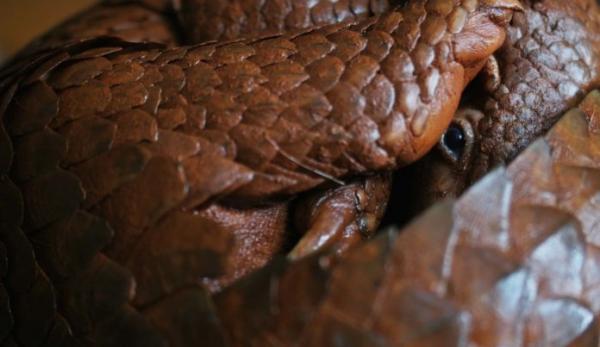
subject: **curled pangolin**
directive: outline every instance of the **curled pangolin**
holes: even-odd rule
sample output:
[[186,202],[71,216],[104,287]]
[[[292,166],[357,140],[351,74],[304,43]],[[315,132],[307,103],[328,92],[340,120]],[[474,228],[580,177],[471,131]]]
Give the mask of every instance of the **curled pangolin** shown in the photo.
[[[479,12],[467,12],[477,1],[463,1],[462,8],[449,1],[414,1],[398,9],[367,20],[281,36],[196,47],[164,49],[154,45],[132,45],[105,39],[66,44],[78,23],[77,19],[22,55],[33,63],[5,74],[7,127],[16,145],[12,175],[25,199],[26,213],[22,227],[32,238],[41,265],[33,278],[38,285],[49,287],[47,272],[61,297],[58,311],[67,318],[56,330],[70,324],[77,338],[104,344],[122,344],[123,339],[160,343],[160,337],[145,323],[148,318],[173,345],[185,345],[184,337],[176,334],[180,327],[161,320],[161,314],[189,285],[197,285],[199,277],[210,288],[218,287],[221,276],[235,278],[242,267],[257,268],[285,246],[282,234],[292,203],[288,197],[328,181],[337,182],[346,177],[395,168],[423,156],[446,128],[464,87],[504,39],[502,25],[516,3],[509,1],[481,1]],[[181,35],[148,5],[117,5],[100,9],[132,18],[127,6],[142,14],[133,21],[145,24],[140,27],[122,26],[122,38],[138,35],[155,35],[166,44],[181,41]],[[345,3],[354,17],[368,14],[354,3],[321,1],[319,11],[336,14],[335,18],[319,17],[303,8],[278,19],[295,28],[347,19],[339,15]],[[363,182],[324,193],[324,200],[339,193],[351,206],[355,189],[369,192],[369,180],[385,186],[387,178],[362,178]],[[251,20],[237,29],[227,19],[215,35],[229,37],[252,31]],[[309,198],[307,204],[326,214],[334,210]],[[40,336],[49,329],[51,319],[34,319],[40,326]],[[40,338],[22,331],[12,337],[18,341]],[[286,26],[257,26],[258,31],[280,30]],[[352,215],[338,220],[351,226],[358,218]],[[75,237],[89,232],[97,236],[92,240]],[[16,194],[15,187],[5,180],[8,194]],[[462,14],[466,30],[451,35],[460,26]],[[19,216],[17,205],[5,220]],[[132,272],[138,286],[134,289],[127,268]],[[368,7],[374,12],[385,10],[383,5]],[[381,212],[374,208],[371,219],[377,220]],[[116,296],[103,295],[113,286]],[[312,22],[300,19],[309,12]],[[86,300],[100,295],[99,303]],[[262,258],[255,255],[265,245]],[[82,258],[68,258],[77,251]],[[207,6],[200,1],[188,6]],[[248,220],[266,224],[247,225]],[[97,8],[86,14],[93,17]]]

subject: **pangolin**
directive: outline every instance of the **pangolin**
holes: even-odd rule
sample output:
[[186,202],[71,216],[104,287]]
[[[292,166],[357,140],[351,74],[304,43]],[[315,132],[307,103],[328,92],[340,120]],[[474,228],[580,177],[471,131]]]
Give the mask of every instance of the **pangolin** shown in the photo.
[[[505,27],[519,3],[509,0],[414,0],[391,6],[382,1],[183,1],[177,6],[159,0],[139,3],[116,1],[93,8],[28,47],[2,74],[2,129],[0,141],[3,204],[2,223],[6,265],[6,343],[59,345],[66,340],[103,345],[190,345],[187,316],[169,317],[174,307],[186,305],[190,315],[211,323],[216,319],[203,289],[218,291],[221,286],[262,265],[289,248],[289,229],[350,239],[376,229],[390,180],[385,172],[416,161],[434,145],[448,126],[464,88],[485,64],[492,71],[489,56],[504,43]],[[478,128],[494,134],[481,143],[477,177],[497,163],[513,157],[530,140],[548,128],[552,121],[533,123],[531,130],[497,128],[508,117],[500,106],[489,104],[485,108],[500,110]],[[552,120],[588,90],[597,76],[591,65],[584,65],[572,85],[559,83],[559,96],[543,106]],[[543,12],[549,1],[531,1],[512,23],[501,53],[508,51],[519,22]],[[581,25],[581,14],[598,11],[591,2],[576,1],[555,10]],[[560,33],[578,40],[598,31],[584,24]],[[582,53],[575,46],[576,58],[595,62],[596,46]],[[499,58],[499,68],[512,78],[505,88],[516,86],[521,74],[505,69]],[[490,93],[507,93],[495,84]],[[297,220],[295,229],[289,225],[291,214]],[[308,251],[320,246],[309,240]],[[220,40],[214,43],[195,44],[208,39]],[[521,95],[509,88],[509,97]],[[562,28],[554,21],[547,28]]]
[[[295,262],[277,261],[229,287],[213,298],[214,311],[226,327],[224,339],[234,346],[424,346],[597,347],[600,341],[600,252],[598,234],[600,198],[600,91],[595,89],[575,108],[568,111],[548,134],[536,141],[507,166],[498,167],[469,189],[458,200],[438,203],[402,230],[387,230],[365,244],[350,250],[337,262],[330,262],[327,254],[315,254]],[[215,331],[210,324],[204,324],[205,331]]]
[[394,203],[400,205],[406,200],[405,207],[413,211],[404,215],[410,216],[444,198],[456,197],[483,175],[497,166],[507,164],[531,142],[545,133],[565,111],[577,104],[591,89],[600,86],[600,7],[595,0],[570,1],[550,0],[523,1],[524,11],[515,14],[508,28],[508,35],[503,47],[494,53],[494,58],[465,94],[453,123],[434,150],[404,175],[402,183],[411,187],[406,194]]

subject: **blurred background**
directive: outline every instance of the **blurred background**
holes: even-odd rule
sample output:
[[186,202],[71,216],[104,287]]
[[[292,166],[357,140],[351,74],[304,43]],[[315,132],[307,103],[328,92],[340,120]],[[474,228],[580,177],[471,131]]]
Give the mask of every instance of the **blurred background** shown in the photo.
[[51,27],[78,11],[97,1],[95,0],[0,0],[0,63],[9,56],[14,53],[26,44],[32,39],[46,31]]

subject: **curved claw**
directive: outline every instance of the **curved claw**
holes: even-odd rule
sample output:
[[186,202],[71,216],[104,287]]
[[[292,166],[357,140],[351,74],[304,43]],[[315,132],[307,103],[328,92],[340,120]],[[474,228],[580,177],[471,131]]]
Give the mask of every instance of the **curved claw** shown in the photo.
[[[339,262],[329,262],[320,255],[288,264],[275,263],[252,278],[238,283],[216,296],[215,305],[235,345],[264,345],[276,338],[281,345],[292,345],[298,341],[309,341],[305,345],[324,346],[343,335],[367,346],[377,345],[383,341],[389,345],[434,346],[521,346],[524,339],[530,345],[597,346],[599,307],[589,304],[598,300],[596,284],[600,282],[597,272],[586,270],[600,267],[600,257],[589,236],[596,234],[597,224],[584,221],[598,209],[594,201],[600,192],[599,186],[590,184],[584,189],[571,189],[584,181],[600,179],[598,170],[590,169],[590,163],[600,162],[600,138],[592,132],[600,112],[600,94],[594,93],[575,110],[568,113],[552,131],[523,154],[508,169],[497,169],[455,202],[444,202],[433,207],[401,231],[382,232],[376,239],[351,251]],[[254,317],[258,312],[262,314],[259,324],[238,317]],[[539,328],[558,323],[562,328],[558,332]],[[548,190],[564,198],[550,201],[546,198]],[[310,317],[306,320],[291,320],[297,317]],[[292,321],[298,325],[279,324]]]
[[387,206],[391,185],[391,175],[388,173],[380,175],[362,178],[344,186],[312,193],[307,197],[300,200],[295,211],[296,228],[304,235],[288,255],[288,259],[295,260],[326,249],[340,255],[361,241],[370,238],[376,231]]

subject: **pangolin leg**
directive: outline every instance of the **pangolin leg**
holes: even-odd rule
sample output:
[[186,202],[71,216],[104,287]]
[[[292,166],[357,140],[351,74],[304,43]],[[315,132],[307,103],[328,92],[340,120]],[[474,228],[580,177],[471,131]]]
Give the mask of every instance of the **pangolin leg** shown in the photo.
[[327,249],[337,254],[341,254],[361,241],[372,237],[379,225],[387,204],[391,182],[391,174],[387,173],[371,177],[361,178],[344,186],[326,190],[313,192],[297,202],[294,219],[296,227],[303,235],[299,242],[289,254],[290,259],[298,259],[310,254]]
[[597,346],[600,312],[598,293],[600,254],[596,241],[598,198],[600,191],[600,139],[599,135],[600,91],[593,91],[574,109],[565,114],[552,130],[517,157],[510,166],[500,168],[489,174],[456,201],[444,202],[431,208],[403,230],[389,230],[363,246],[350,250],[340,262],[328,262],[320,255],[313,255],[296,262],[272,264],[252,277],[237,283],[215,297],[215,306],[226,327],[226,334],[234,346],[298,343],[309,346],[330,346],[335,343],[366,346],[542,346]]
[[[286,35],[226,44],[168,48],[150,44],[132,44],[110,39],[89,40],[32,56],[25,68],[4,71],[2,117],[7,129],[2,132],[0,153],[9,153],[1,179],[8,182],[2,193],[15,193],[24,213],[9,216],[13,239],[3,239],[7,249],[30,257],[9,256],[27,263],[25,276],[9,270],[18,318],[32,319],[40,328],[36,336],[20,330],[14,338],[21,344],[38,344],[52,327],[101,344],[159,346],[188,336],[180,331],[188,326],[164,323],[178,321],[165,313],[204,317],[205,300],[197,281],[222,275],[232,238],[217,224],[193,211],[219,199],[253,204],[243,198],[265,199],[304,191],[323,182],[390,168],[415,160],[430,148],[449,121],[465,83],[465,69],[482,63],[504,40],[504,23],[516,5],[510,1],[488,0],[482,7],[460,6],[453,1],[413,1],[410,5],[371,19]],[[60,309],[70,327],[54,312],[56,305],[46,275],[51,273],[58,292],[65,296]],[[158,309],[183,302],[194,310],[169,311]],[[42,302],[33,313],[26,308],[30,302]],[[35,240],[36,259],[25,235]],[[37,264],[37,259],[48,259],[43,272]],[[138,256],[149,256],[146,262],[136,263]]]

